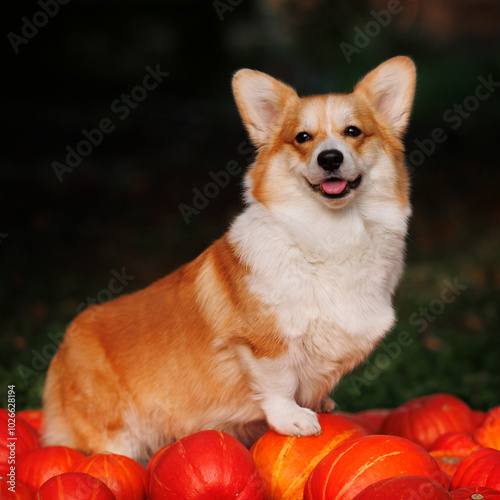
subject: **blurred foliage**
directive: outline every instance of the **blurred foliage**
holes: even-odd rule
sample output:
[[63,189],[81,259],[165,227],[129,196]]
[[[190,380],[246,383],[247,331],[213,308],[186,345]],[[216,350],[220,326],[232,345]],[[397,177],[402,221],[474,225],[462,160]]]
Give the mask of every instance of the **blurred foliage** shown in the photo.
[[[435,391],[454,392],[479,409],[499,404],[500,378],[498,329],[500,208],[496,194],[500,176],[496,151],[500,95],[496,88],[454,129],[445,117],[475,93],[481,77],[500,83],[500,13],[496,1],[403,0],[401,13],[390,15],[386,26],[372,24],[389,7],[385,0],[340,1],[312,0],[243,0],[224,11],[222,21],[212,1],[70,1],[15,52],[8,39],[2,82],[2,155],[1,159],[0,290],[0,381],[17,385],[19,407],[39,407],[46,365],[69,320],[87,303],[106,289],[113,270],[124,269],[135,277],[124,293],[141,288],[195,256],[223,232],[240,208],[240,174],[202,211],[185,223],[178,206],[193,201],[193,188],[201,188],[210,180],[209,173],[221,171],[233,160],[243,167],[251,160],[239,147],[246,137],[230,93],[231,74],[241,66],[263,70],[295,86],[301,95],[334,91],[348,92],[362,75],[387,58],[403,53],[415,58],[419,76],[414,112],[405,142],[411,154],[440,127],[448,137],[411,170],[414,211],[409,240],[407,271],[397,296],[398,324],[382,345],[389,345],[405,330],[413,340],[373,379],[355,389],[365,372],[383,351],[383,346],[339,386],[333,397],[346,410],[396,405],[411,397]],[[51,164],[64,161],[67,146],[75,147],[83,139],[82,129],[92,130],[106,117],[117,127],[60,183]],[[169,75],[121,120],[111,105],[142,82],[147,70],[158,66]],[[0,22],[3,34],[22,34],[23,24],[41,10],[39,1],[3,1]],[[465,284],[467,288],[422,330],[409,319],[440,297],[445,279]],[[369,41],[347,61],[340,44],[361,41],[363,32]]]

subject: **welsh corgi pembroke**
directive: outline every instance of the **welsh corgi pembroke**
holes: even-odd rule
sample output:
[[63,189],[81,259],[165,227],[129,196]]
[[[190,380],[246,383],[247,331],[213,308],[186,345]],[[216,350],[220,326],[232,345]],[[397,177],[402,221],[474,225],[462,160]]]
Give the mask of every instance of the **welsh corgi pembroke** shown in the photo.
[[410,215],[409,188],[402,137],[408,122],[414,95],[416,72],[412,60],[404,56],[389,59],[365,76],[350,94],[329,94],[300,98],[291,87],[263,73],[247,69],[238,70],[233,79],[233,93],[244,124],[258,152],[244,179],[245,207],[226,233],[194,260],[142,290],[96,306],[89,307],[73,320],[48,370],[44,398],[45,422],[44,439],[45,445],[67,445],[87,453],[105,451],[123,454],[143,462],[158,448],[199,430],[216,429],[233,435],[248,446],[270,428],[287,436],[308,436],[321,434],[316,412],[332,411],[335,403],[328,396],[341,377],[365,359],[396,321],[391,298],[402,272],[407,224]]

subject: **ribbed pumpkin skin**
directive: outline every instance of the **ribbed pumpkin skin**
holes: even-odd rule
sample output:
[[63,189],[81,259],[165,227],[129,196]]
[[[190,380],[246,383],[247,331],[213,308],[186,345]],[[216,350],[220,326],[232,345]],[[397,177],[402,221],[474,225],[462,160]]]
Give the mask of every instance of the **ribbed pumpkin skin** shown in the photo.
[[156,465],[156,464],[161,456],[166,450],[171,445],[167,445],[157,450],[152,456],[148,462],[147,467],[146,465],[146,470],[148,474],[148,478],[150,478],[152,471]]
[[419,500],[424,499],[441,500],[449,500],[452,498],[448,491],[441,485],[430,479],[417,476],[406,475],[391,478],[387,478],[372,484],[366,488],[353,499],[356,500]]
[[448,394],[432,394],[434,395],[420,397],[407,402],[394,410],[385,420],[381,428],[382,433],[404,437],[421,445],[424,449],[429,450],[440,436],[448,432],[462,432],[472,434],[475,428],[474,418],[470,407],[460,399]]
[[485,487],[477,486],[478,487],[471,486],[473,487],[468,487],[460,488],[451,492],[451,497],[455,500],[500,500],[500,491]]
[[66,446],[48,446],[33,450],[22,460],[18,467],[17,478],[27,485],[35,492],[39,489],[42,484],[52,477],[68,471],[75,464],[85,458],[84,454]]
[[479,428],[474,432],[474,437],[479,444],[484,447],[488,447],[500,450],[500,406],[497,406],[487,413],[484,420]]
[[0,408],[0,476],[6,478],[12,464],[8,463],[10,451],[8,445],[12,445],[12,441],[9,440],[10,437],[15,437],[15,457],[17,466],[25,456],[33,450],[40,447],[40,437],[35,428],[21,418],[16,416],[15,421],[15,427],[12,431],[14,436],[9,436],[9,425],[11,422],[8,411]]
[[341,445],[326,456],[311,473],[305,487],[304,500],[350,500],[368,486],[383,479],[403,475],[414,475],[432,479],[441,484],[446,484],[444,476],[435,460],[420,446],[406,439],[397,436],[375,435],[369,435]]
[[468,451],[470,454],[480,448],[480,445],[475,441],[471,435],[459,432],[449,432],[439,437],[432,447],[431,451],[445,450],[463,452]]
[[313,468],[331,451],[345,442],[362,436],[366,434],[359,425],[341,415],[322,413],[317,416],[322,429],[322,434],[318,436],[304,437],[293,437],[280,435],[273,431],[269,431],[265,434],[254,444],[250,450],[265,482],[269,496],[273,500],[285,499],[290,500],[302,500],[305,482]]
[[37,493],[36,500],[116,500],[111,490],[101,481],[87,474],[79,472],[68,472],[53,477],[43,484]]
[[117,500],[146,500],[148,479],[146,470],[138,463],[126,456],[110,453],[99,453],[88,456],[73,466],[70,470],[72,472],[82,472],[97,478],[107,485],[113,493]]
[[0,478],[0,500],[35,500],[35,493],[27,486],[20,482],[16,481],[15,488],[15,493],[10,490],[11,486],[10,482],[7,482],[7,479]]
[[208,430],[195,433],[181,439],[169,446],[159,458],[151,473],[149,496],[150,500],[201,500],[224,499],[251,500],[265,500],[267,497],[264,483],[248,449],[235,438],[223,432]]
[[477,486],[482,486],[500,490],[500,451],[489,448],[481,448],[468,456],[461,462],[452,480],[450,490],[458,489],[462,487]]

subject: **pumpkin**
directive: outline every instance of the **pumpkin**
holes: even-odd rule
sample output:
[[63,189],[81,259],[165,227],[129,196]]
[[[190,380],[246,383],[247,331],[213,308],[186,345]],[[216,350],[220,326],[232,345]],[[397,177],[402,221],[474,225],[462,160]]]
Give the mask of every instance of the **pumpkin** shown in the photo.
[[457,469],[459,464],[464,458],[470,454],[470,451],[466,450],[465,451],[443,450],[438,450],[432,451],[432,450],[428,453],[435,459],[439,466],[441,470],[450,476],[453,477]]
[[33,450],[21,461],[17,468],[17,477],[27,485],[35,492],[39,489],[42,484],[52,477],[66,472],[76,463],[85,458],[85,455],[71,448],[63,446],[48,446]]
[[458,432],[449,432],[439,437],[431,448],[431,451],[446,450],[451,451],[466,452],[466,451],[470,453],[480,448],[480,446],[473,438],[470,434]]
[[472,410],[474,425],[475,428],[480,427],[484,421],[487,415],[487,412],[476,410]]
[[37,493],[36,500],[82,500],[86,499],[91,500],[116,500],[110,488],[98,479],[87,474],[79,472],[68,472],[53,477],[43,484]]
[[370,485],[353,498],[356,500],[385,500],[389,499],[408,500],[432,499],[433,500],[450,500],[452,497],[444,487],[433,480],[417,476],[407,475],[383,479]]
[[29,452],[40,447],[40,437],[37,431],[26,421],[19,417],[12,418],[12,414],[5,410],[0,408],[0,477],[7,477],[9,471],[12,466],[16,467]]
[[498,406],[489,411],[486,416],[480,427],[478,427],[474,433],[474,437],[479,444],[484,447],[488,447],[500,450],[500,406]]
[[347,442],[330,452],[316,467],[309,476],[304,493],[304,500],[350,500],[368,486],[383,479],[403,475],[415,475],[434,480],[441,484],[445,485],[446,481],[444,476],[435,460],[420,446],[406,439],[397,436],[375,435],[370,435]]
[[16,416],[22,418],[35,428],[39,432],[41,432],[41,428],[43,423],[44,415],[43,410],[38,410],[34,409],[32,410],[24,410],[17,412]]
[[385,420],[393,410],[391,409],[368,409],[354,414],[354,416],[371,427],[373,433],[380,433],[381,426]]
[[500,489],[500,451],[489,448],[482,448],[465,457],[460,464],[452,480],[450,490],[454,490],[462,487],[473,486],[482,486],[494,489]]
[[267,431],[251,448],[252,455],[264,479],[269,496],[273,499],[295,499],[302,500],[304,486],[309,474],[322,458],[339,445],[345,442],[366,435],[361,427],[338,413],[330,414],[324,413],[317,416],[322,429],[322,434],[318,436],[291,437],[278,434],[273,431]]
[[407,438],[421,445],[424,449],[429,450],[437,439],[442,435],[448,432],[462,432],[471,434],[475,427],[472,411],[468,405],[458,398],[449,394],[432,394],[434,395],[420,397],[407,402],[391,412],[382,425],[381,433],[395,435]]
[[35,496],[33,491],[25,485],[16,480],[14,486],[11,485],[9,480],[0,478],[0,500],[34,500]]
[[357,414],[347,412],[339,411],[335,411],[334,415],[343,417],[363,430],[365,434],[372,434],[376,433],[376,427],[373,423],[368,420],[358,416]]
[[171,499],[183,500],[187,499],[218,498],[223,499],[236,498],[240,500],[262,500],[266,498],[266,492],[265,485],[254,462],[248,449],[234,437],[222,432],[210,430],[195,433],[180,439],[168,447],[158,460],[151,474],[149,493],[150,500]]
[[148,474],[148,479],[151,475],[151,473],[159,459],[170,445],[166,445],[155,452],[152,456],[148,462],[146,469]]
[[113,493],[117,500],[146,500],[147,496],[147,473],[144,467],[129,457],[117,454],[109,453],[99,453],[88,456],[71,467],[70,472],[80,472],[85,473],[97,478],[107,485]]
[[500,491],[489,488],[478,486],[472,486],[468,487],[460,488],[451,492],[451,497],[455,500],[500,500]]

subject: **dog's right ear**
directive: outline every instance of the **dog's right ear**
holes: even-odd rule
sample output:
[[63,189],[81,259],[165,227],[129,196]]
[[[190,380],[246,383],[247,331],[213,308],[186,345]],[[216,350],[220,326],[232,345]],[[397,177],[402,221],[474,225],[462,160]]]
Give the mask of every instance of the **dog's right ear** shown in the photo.
[[255,146],[260,147],[268,142],[273,129],[280,124],[285,107],[289,100],[299,99],[296,92],[289,86],[261,72],[247,69],[242,69],[235,73],[232,82],[234,97],[244,124]]

